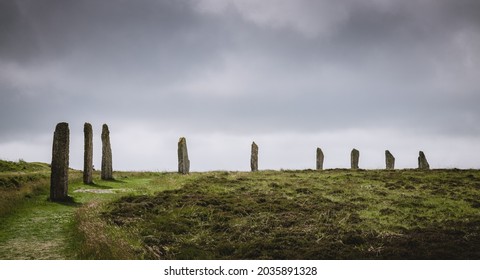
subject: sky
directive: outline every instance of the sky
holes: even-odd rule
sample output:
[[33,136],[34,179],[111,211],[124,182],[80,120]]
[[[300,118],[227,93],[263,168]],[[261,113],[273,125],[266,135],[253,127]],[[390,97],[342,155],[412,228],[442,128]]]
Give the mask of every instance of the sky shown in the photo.
[[350,150],[360,150],[360,168],[373,169],[385,168],[385,149],[395,155],[397,168],[416,168],[419,150],[423,150],[432,168],[480,168],[480,0],[334,0],[0,0],[0,159],[51,162],[53,130],[58,122],[68,122],[70,129],[70,167],[83,169],[83,123],[90,122],[94,129],[94,166],[101,167],[101,127],[105,122],[110,128],[114,170],[176,171],[177,167],[177,144],[179,137],[186,137],[192,171],[223,170],[249,170],[251,142],[255,141],[259,147],[259,169],[315,169],[315,153],[318,146],[325,154],[324,168],[350,168]]

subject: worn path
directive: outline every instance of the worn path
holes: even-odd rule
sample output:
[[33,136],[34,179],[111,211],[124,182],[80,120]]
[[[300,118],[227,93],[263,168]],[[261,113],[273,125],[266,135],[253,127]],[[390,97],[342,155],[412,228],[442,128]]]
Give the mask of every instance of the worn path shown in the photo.
[[67,250],[71,230],[75,205],[70,205],[48,202],[45,195],[41,195],[30,199],[26,201],[18,208],[16,212],[5,218],[0,218],[0,259],[70,259],[75,257]]
[[126,193],[138,193],[149,192],[151,178],[124,178],[120,180],[99,181],[97,185],[85,185],[81,182],[71,183],[69,187],[69,195],[73,197],[76,203],[54,203],[47,200],[49,194],[44,194],[25,199],[15,212],[0,218],[0,260],[14,259],[18,260],[39,259],[76,259],[76,254],[72,245],[75,232],[74,218],[75,210],[84,203],[92,201],[107,201]]

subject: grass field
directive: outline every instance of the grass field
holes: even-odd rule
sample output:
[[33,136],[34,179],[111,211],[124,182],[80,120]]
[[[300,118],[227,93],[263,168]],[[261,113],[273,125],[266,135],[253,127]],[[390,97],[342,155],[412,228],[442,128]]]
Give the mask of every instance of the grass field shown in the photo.
[[[378,170],[273,171],[249,172],[216,172],[194,173],[184,176],[174,173],[116,172],[114,181],[103,181],[98,178],[92,186],[81,183],[81,172],[71,170],[69,192],[75,202],[66,204],[48,202],[48,171],[42,170],[27,169],[0,171],[2,183],[17,177],[17,184],[0,184],[0,202],[4,210],[0,216],[0,259],[480,259],[480,170],[398,170],[394,171]],[[5,203],[15,196],[15,203]]]
[[254,173],[226,172],[215,172],[190,175],[190,181],[175,190],[161,192],[155,195],[128,196],[108,205],[102,214],[104,220],[134,234],[134,238],[148,250],[147,258],[172,259],[467,259],[480,257],[480,173],[476,171],[446,170],[422,171],[411,170],[399,171],[372,171],[329,170],[324,172],[308,171],[269,171]]

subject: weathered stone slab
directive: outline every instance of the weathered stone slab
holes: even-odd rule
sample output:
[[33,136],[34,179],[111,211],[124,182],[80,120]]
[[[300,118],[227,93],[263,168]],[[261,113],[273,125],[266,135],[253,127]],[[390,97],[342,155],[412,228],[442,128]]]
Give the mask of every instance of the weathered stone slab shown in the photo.
[[394,168],[395,163],[395,159],[393,155],[387,150],[385,152],[386,165],[386,169],[391,170],[395,169]]
[[323,170],[324,156],[323,151],[319,148],[317,146],[316,155],[316,169],[319,170]]
[[103,124],[102,129],[101,140],[102,138],[102,152],[101,173],[101,179],[106,180],[112,180],[113,178],[112,157],[112,153],[110,141],[110,133],[107,124]]
[[351,152],[351,169],[359,169],[359,157],[360,155],[358,150],[354,149]]
[[85,123],[84,126],[84,163],[83,178],[83,182],[86,184],[92,184],[93,182],[93,132],[92,125],[89,123]]
[[418,168],[420,169],[429,170],[430,168],[429,164],[427,160],[423,151],[419,151],[418,164]]
[[183,136],[179,139],[178,146],[178,172],[182,174],[189,174],[190,162],[188,156],[188,154],[186,140]]
[[251,158],[250,163],[251,167],[251,171],[254,172],[258,171],[258,147],[256,143],[254,142],[252,142],[251,149]]
[[68,200],[68,179],[69,157],[69,130],[68,123],[62,122],[63,123],[58,123],[55,129],[53,140],[52,154],[51,171],[50,196],[50,201],[63,201]]

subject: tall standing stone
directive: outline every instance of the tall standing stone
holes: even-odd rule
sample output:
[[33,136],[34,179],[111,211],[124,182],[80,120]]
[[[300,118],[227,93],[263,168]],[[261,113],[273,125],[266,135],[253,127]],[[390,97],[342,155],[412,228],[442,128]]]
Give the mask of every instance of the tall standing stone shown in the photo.
[[359,169],[359,151],[355,149],[354,148],[351,152],[351,169]]
[[421,169],[427,170],[431,168],[430,167],[423,151],[419,151],[418,164],[418,168]]
[[391,170],[395,169],[394,168],[395,163],[395,159],[393,155],[387,150],[385,152],[386,165],[386,169]]
[[319,170],[323,170],[324,155],[322,150],[321,149],[317,147],[316,154],[316,169]]
[[251,149],[251,161],[250,159],[251,171],[253,172],[258,171],[258,147],[256,143],[254,142],[252,142]]
[[53,140],[51,171],[50,196],[50,201],[64,201],[68,199],[68,179],[69,157],[69,130],[68,123],[62,122],[63,123],[58,123],[55,129]]
[[101,174],[101,179],[105,180],[109,180],[113,179],[112,157],[112,153],[111,149],[110,138],[109,128],[108,128],[107,124],[103,124],[102,129],[101,140],[102,138],[102,153]]
[[186,140],[183,136],[179,139],[178,146],[178,172],[182,174],[189,174],[190,162],[188,156],[188,154]]
[[92,184],[93,182],[93,177],[92,179],[93,173],[93,134],[92,125],[89,123],[85,123],[84,126],[84,161],[83,182],[86,184]]

